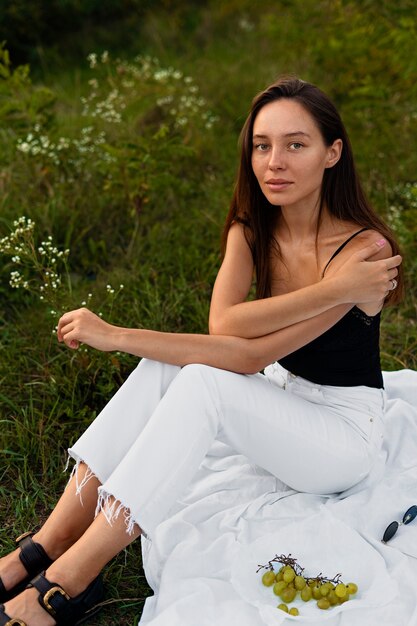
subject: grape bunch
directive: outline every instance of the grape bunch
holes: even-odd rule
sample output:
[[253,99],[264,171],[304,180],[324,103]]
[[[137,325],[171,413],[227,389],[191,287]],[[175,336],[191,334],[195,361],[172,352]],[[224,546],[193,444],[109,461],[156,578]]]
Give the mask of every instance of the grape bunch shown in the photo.
[[[319,609],[326,610],[348,601],[358,590],[357,584],[353,582],[345,583],[341,580],[341,574],[339,573],[331,579],[326,577],[321,573],[313,577],[304,576],[304,569],[298,564],[296,559],[288,555],[277,556],[266,564],[258,566],[257,572],[263,569],[267,570],[262,575],[262,584],[271,588],[274,594],[283,601],[276,607],[292,615],[300,615],[297,607],[288,607],[296,598],[298,594],[304,602],[315,600]],[[276,572],[273,566],[277,563],[282,565]]]

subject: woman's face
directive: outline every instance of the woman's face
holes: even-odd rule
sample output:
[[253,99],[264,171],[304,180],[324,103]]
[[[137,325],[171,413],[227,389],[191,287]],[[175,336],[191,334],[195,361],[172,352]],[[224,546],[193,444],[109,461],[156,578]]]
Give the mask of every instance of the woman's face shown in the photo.
[[339,160],[343,144],[338,138],[331,147],[326,145],[319,129],[310,113],[296,100],[282,98],[265,105],[256,116],[253,129],[252,168],[262,191],[271,204],[286,207],[295,205],[301,208],[316,208],[318,204],[324,172],[326,168],[331,167]]

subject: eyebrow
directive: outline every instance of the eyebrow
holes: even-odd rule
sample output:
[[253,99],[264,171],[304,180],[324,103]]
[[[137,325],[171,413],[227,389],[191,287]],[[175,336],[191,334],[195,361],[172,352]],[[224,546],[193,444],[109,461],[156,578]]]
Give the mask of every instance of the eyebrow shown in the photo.
[[[295,131],[293,132],[286,133],[282,135],[285,139],[286,138],[297,136],[304,136],[310,138],[309,134],[303,131]],[[261,134],[255,134],[252,139],[264,139],[268,137],[267,135]]]

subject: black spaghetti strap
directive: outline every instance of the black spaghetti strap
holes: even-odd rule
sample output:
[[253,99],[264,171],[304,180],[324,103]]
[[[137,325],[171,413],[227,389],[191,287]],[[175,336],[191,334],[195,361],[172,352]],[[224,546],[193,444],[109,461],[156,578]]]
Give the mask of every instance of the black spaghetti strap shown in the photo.
[[331,262],[340,252],[352,239],[361,233],[369,229],[368,227],[364,227],[350,236],[346,241],[342,243],[332,255],[329,260],[326,264],[323,270],[322,275],[322,279],[324,276],[324,274],[328,266]]

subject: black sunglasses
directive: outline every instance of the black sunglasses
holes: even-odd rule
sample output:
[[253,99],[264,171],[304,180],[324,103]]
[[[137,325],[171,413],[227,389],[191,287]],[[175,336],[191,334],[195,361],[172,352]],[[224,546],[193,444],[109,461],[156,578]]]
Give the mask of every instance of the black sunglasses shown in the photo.
[[404,514],[402,522],[394,521],[389,524],[384,533],[382,540],[383,543],[385,543],[391,539],[396,533],[400,525],[404,524],[408,524],[417,517],[417,505],[413,505]]

